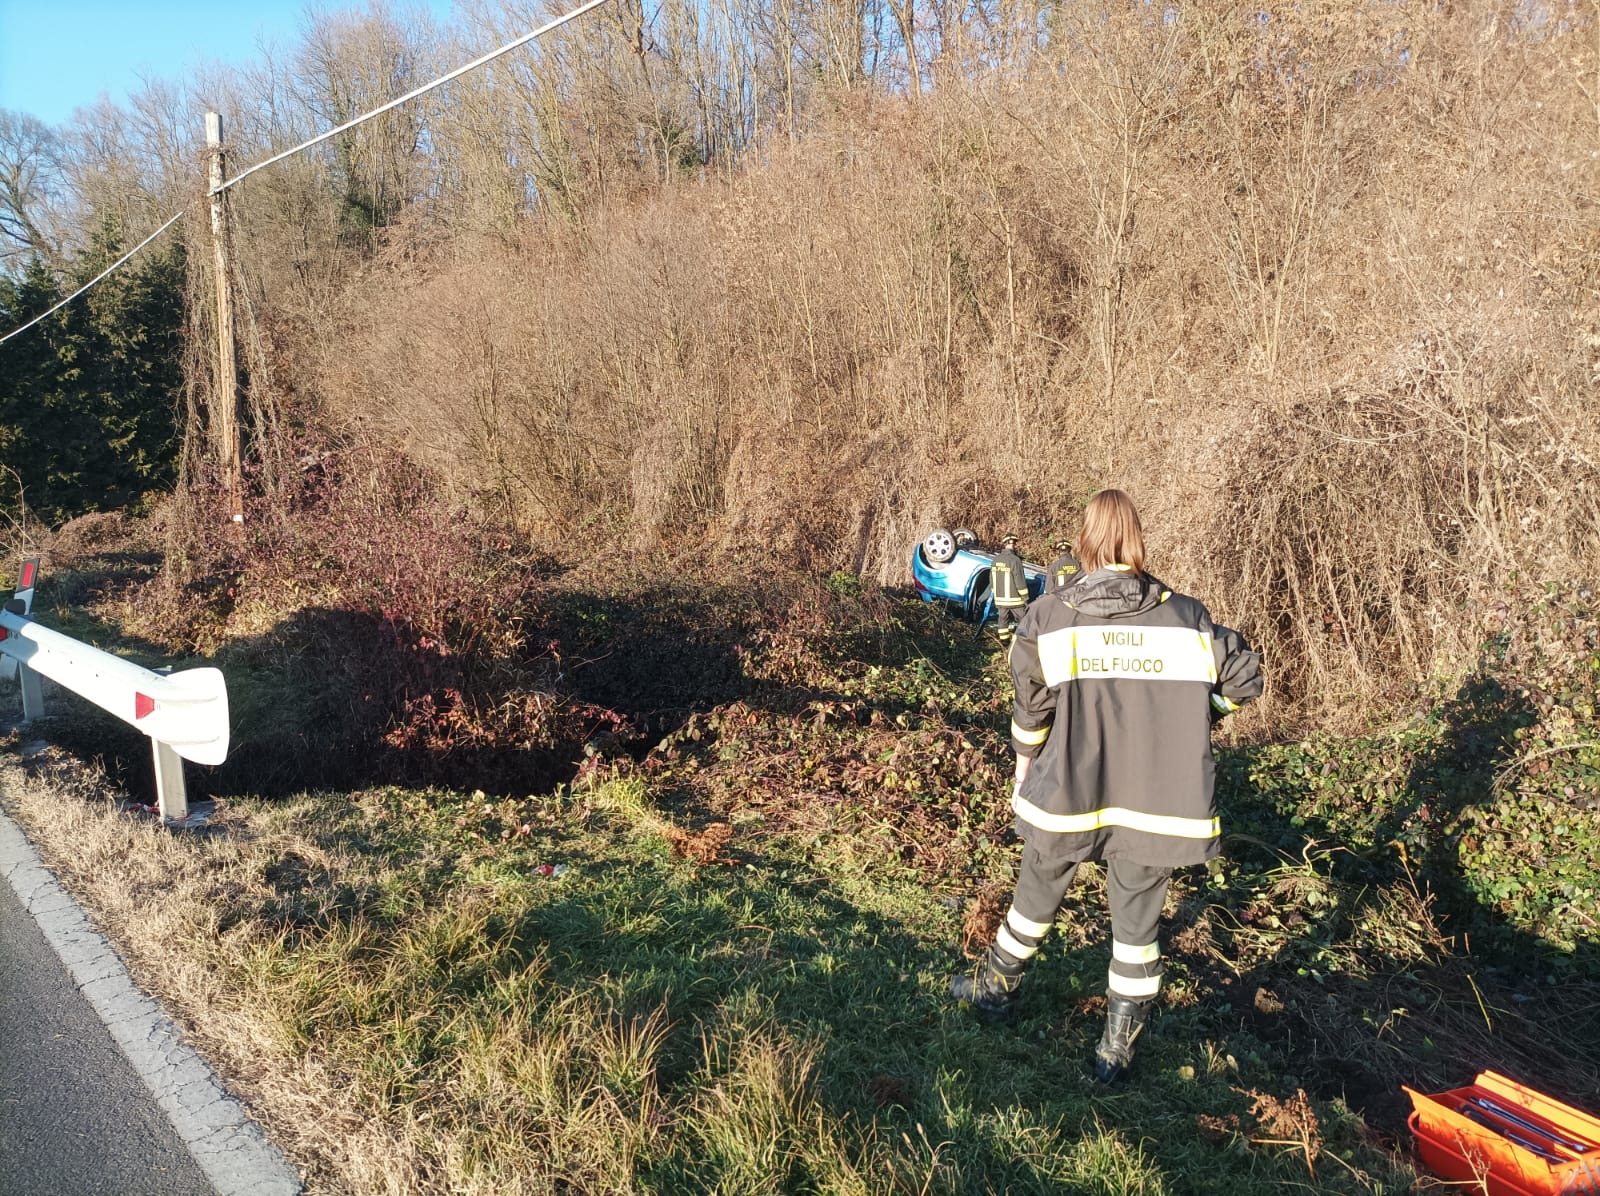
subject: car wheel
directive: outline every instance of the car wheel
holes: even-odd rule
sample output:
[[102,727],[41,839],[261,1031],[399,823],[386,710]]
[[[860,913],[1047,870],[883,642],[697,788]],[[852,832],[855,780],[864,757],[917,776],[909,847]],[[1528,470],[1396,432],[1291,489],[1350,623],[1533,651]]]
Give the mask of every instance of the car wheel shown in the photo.
[[956,549],[965,548],[975,544],[979,541],[976,533],[966,528],[957,528],[952,532]]
[[923,541],[923,551],[930,562],[937,564],[946,563],[954,557],[957,545],[950,532],[944,529],[936,529],[928,534]]

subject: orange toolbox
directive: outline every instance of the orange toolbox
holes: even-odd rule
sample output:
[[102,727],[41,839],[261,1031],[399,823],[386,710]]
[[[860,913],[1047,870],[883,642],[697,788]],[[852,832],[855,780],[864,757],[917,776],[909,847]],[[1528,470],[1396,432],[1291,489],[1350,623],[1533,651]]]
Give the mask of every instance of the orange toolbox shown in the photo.
[[1490,1196],[1600,1196],[1600,1120],[1496,1073],[1481,1072],[1472,1085],[1429,1096],[1405,1087],[1414,1107],[1409,1119],[1423,1163],[1440,1177],[1469,1183],[1465,1191],[1486,1193]]

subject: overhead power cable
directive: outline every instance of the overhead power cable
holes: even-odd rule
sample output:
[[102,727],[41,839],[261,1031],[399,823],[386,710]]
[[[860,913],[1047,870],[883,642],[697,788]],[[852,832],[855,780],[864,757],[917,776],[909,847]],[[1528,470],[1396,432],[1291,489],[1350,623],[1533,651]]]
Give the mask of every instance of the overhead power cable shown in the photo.
[[533,31],[367,113],[248,168],[223,183],[213,194],[224,192],[255,172],[351,129],[408,101],[424,94],[503,55],[601,5],[610,0],[589,0],[585,4]]
[[[480,57],[364,114],[250,167],[229,179],[210,194],[219,194],[231,188],[253,173],[349,130],[453,80],[546,34],[610,0],[588,0],[578,7]],[[185,214],[190,208],[184,208],[175,213],[131,251],[76,291],[23,325],[0,337],[1,345],[77,299],[127,262]]]
[[127,262],[185,214],[188,209],[182,209],[170,217],[159,227],[125,255],[75,292],[4,336],[0,338],[0,344],[25,331],[85,293]]

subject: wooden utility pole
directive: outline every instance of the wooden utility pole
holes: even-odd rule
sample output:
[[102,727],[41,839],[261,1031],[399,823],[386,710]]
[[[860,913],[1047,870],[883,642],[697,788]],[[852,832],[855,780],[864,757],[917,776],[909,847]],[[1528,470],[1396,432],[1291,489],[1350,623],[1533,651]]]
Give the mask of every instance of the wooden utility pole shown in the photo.
[[216,280],[218,359],[217,382],[212,411],[230,523],[236,527],[243,525],[242,486],[238,425],[237,372],[231,274],[229,267],[226,197],[222,190],[226,178],[222,146],[222,126],[220,113],[208,112],[205,116],[206,139],[209,152],[209,188]]

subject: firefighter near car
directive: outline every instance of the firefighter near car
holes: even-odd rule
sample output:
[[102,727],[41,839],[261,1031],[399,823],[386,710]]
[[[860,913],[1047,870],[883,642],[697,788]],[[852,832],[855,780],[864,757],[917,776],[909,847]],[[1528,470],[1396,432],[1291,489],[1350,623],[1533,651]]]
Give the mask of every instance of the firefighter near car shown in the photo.
[[1015,1013],[1025,969],[1050,929],[1081,862],[1104,862],[1112,933],[1106,1024],[1092,1064],[1096,1080],[1111,1084],[1127,1072],[1163,977],[1157,925],[1173,867],[1204,863],[1219,852],[1220,825],[1214,795],[1210,724],[1262,692],[1260,658],[1237,633],[1215,623],[1200,601],[1174,592],[1146,573],[1143,535],[1135,506],[1122,491],[1106,490],[1089,500],[1078,542],[1083,571],[1081,578],[1031,604],[1009,652],[1015,692],[1010,735],[1016,756],[1012,802],[1024,848],[1013,903],[976,971],[951,978],[951,993],[986,1021],[1006,1020]]
[[1047,576],[1047,587],[1051,592],[1064,588],[1081,575],[1081,565],[1072,550],[1072,544],[1069,539],[1061,538],[1054,545],[1059,554],[1049,569]]
[[[910,565],[913,583],[918,596],[925,602],[942,605],[959,617],[977,624],[980,635],[993,616],[991,572],[998,548],[985,548],[971,529],[957,527],[954,531],[936,527],[912,549]],[[1045,593],[1048,577],[1043,567],[1024,560],[1023,573],[1030,601]]]
[[991,587],[996,614],[996,633],[1002,643],[1010,643],[1014,633],[1014,625],[1020,621],[1029,601],[1029,593],[1025,577],[1024,562],[1016,550],[1018,539],[1013,533],[1002,537],[1002,550],[995,555],[991,570]]

